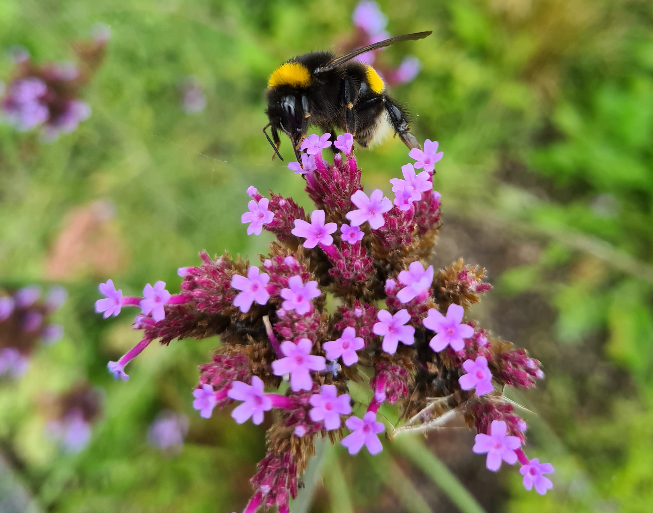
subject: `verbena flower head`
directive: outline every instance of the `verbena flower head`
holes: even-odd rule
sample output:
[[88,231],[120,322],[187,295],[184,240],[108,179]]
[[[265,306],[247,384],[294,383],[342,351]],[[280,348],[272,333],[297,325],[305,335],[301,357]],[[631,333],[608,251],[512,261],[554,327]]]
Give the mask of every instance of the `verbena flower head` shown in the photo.
[[[257,264],[225,254],[213,258],[202,251],[200,265],[182,268],[180,293],[171,296],[162,306],[165,316],[158,321],[152,313],[138,313],[133,327],[141,332],[140,342],[108,367],[119,377],[126,378],[125,366],[155,341],[165,345],[176,339],[222,337],[210,363],[201,366],[193,404],[203,418],[217,414],[217,409],[236,404],[232,414],[238,422],[262,422],[265,411],[274,410],[266,437],[267,451],[251,481],[255,491],[244,512],[275,507],[286,513],[318,437],[342,443],[355,455],[365,446],[372,455],[384,449],[379,435],[385,428],[376,415],[385,401],[400,409],[402,420],[388,432],[388,438],[437,428],[448,418],[457,413],[480,434],[475,449],[488,454],[488,465],[494,470],[502,461],[530,463],[521,447],[525,441],[526,425],[500,391],[507,386],[529,388],[543,375],[538,362],[508,342],[496,338],[471,319],[463,323],[464,314],[489,290],[482,268],[466,265],[461,259],[451,263],[438,261],[432,253],[439,230],[441,196],[432,189],[432,176],[405,166],[402,178],[392,182],[412,196],[407,209],[397,208],[378,189],[368,196],[361,182],[361,173],[354,154],[334,153],[332,165],[320,152],[328,141],[313,135],[303,142],[313,153],[315,169],[305,175],[306,191],[315,205],[310,217],[294,199],[270,192],[264,210],[274,215],[260,227],[277,237]],[[369,400],[352,399],[349,385],[363,374],[370,376],[368,394],[356,394]],[[138,307],[143,298],[128,296],[113,302],[114,307]],[[247,190],[257,209],[264,198],[253,186]],[[341,229],[316,233],[331,224]]]
[[0,90],[0,120],[9,124],[18,131],[23,132],[39,129],[42,140],[46,142],[53,141],[61,135],[76,130],[79,124],[90,117],[91,109],[89,105],[80,99],[82,87],[87,84],[103,59],[108,38],[96,38],[76,45],[80,66],[73,63],[50,63],[42,65],[35,64],[26,50],[22,49],[14,53],[14,77],[5,89],[4,96]]
[[523,485],[527,490],[531,490],[533,486],[540,495],[544,495],[548,489],[552,489],[553,483],[543,475],[555,471],[550,463],[539,463],[538,459],[534,458],[520,468],[520,473],[524,476],[523,481]]
[[66,293],[62,287],[55,286],[48,289],[44,295],[41,286],[32,285],[17,289],[4,289],[0,287],[0,378],[4,377],[14,379],[22,377],[28,371],[31,354],[41,345],[50,345],[59,341],[63,335],[63,328],[58,324],[52,323],[52,315],[65,303]]
[[334,146],[341,151],[345,153],[346,156],[350,156],[353,148],[353,144],[354,140],[352,135],[348,133],[339,136],[336,139]]

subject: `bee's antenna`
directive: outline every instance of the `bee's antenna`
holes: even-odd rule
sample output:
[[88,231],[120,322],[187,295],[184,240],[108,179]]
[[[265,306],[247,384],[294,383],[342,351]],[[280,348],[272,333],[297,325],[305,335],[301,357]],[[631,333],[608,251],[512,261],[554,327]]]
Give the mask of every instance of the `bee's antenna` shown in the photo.
[[269,136],[266,131],[266,129],[272,124],[270,123],[263,128],[263,132],[265,135],[268,141],[281,161],[284,161],[278,150],[278,149]]

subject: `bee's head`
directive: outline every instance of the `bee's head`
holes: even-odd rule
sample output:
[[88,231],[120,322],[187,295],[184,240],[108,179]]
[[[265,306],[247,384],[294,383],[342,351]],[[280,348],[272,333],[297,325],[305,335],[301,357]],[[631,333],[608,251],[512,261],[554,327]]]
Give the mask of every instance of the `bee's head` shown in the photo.
[[304,111],[301,97],[290,93],[270,94],[268,107],[266,111],[272,131],[274,141],[278,150],[279,143],[277,131],[285,133],[291,140],[296,155],[300,145],[305,135],[306,124],[304,120]]

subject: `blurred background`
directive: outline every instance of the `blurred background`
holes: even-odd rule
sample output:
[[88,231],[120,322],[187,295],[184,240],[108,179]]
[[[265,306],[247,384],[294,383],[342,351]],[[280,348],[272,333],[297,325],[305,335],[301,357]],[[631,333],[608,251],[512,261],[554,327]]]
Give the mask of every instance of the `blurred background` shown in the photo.
[[[6,294],[17,292],[54,326],[37,345],[31,338],[28,365],[22,374],[0,370],[0,512],[226,512],[242,510],[250,494],[249,480],[264,452],[264,426],[237,425],[225,410],[205,421],[192,408],[191,390],[197,383],[197,365],[208,362],[217,340],[173,342],[168,348],[153,345],[131,365],[130,382],[114,381],[105,366],[136,343],[129,315],[104,320],[93,312],[98,283],[112,278],[125,295],[138,295],[144,284],[163,279],[174,294],[179,282],[177,268],[198,263],[197,251],[240,253],[253,258],[265,250],[272,236],[248,237],[240,221],[250,185],[292,196],[306,207],[302,181],[277,160],[260,130],[266,124],[264,92],[270,72],[287,58],[319,48],[339,52],[375,31],[392,35],[433,29],[429,39],[396,45],[375,55],[375,64],[393,84],[392,96],[410,106],[416,138],[438,140],[444,153],[433,182],[443,197],[443,224],[433,264],[444,267],[458,258],[486,267],[494,288],[471,313],[484,327],[526,349],[543,362],[546,378],[534,392],[507,395],[529,409],[529,454],[555,465],[554,489],[543,497],[524,490],[517,470],[486,471],[483,457],[471,453],[474,433],[454,427],[429,434],[424,452],[409,441],[388,443],[382,455],[349,457],[341,446],[324,453],[307,478],[294,512],[649,512],[653,501],[653,174],[653,4],[645,0],[379,0],[374,27],[355,15],[356,1],[156,0],[1,0],[0,5],[0,77],[7,91],[28,51],[34,64],[79,62],[80,41],[105,53],[78,92],[92,113],[77,129],[51,140],[37,130],[20,132],[10,123],[0,124],[0,285]],[[373,150],[357,152],[365,186],[390,189],[388,182],[409,159],[401,141],[394,139]],[[290,144],[282,141],[282,155],[291,158]]]

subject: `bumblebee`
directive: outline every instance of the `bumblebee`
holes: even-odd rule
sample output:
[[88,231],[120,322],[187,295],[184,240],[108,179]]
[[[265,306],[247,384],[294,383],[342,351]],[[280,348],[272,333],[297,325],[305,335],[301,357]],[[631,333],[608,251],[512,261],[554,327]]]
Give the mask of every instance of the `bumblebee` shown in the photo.
[[[311,124],[326,132],[331,133],[331,139],[335,141],[335,128],[351,133],[357,144],[364,148],[381,139],[389,132],[394,131],[408,148],[421,148],[416,138],[410,133],[407,115],[401,106],[387,94],[386,84],[371,66],[351,60],[361,54],[404,41],[421,39],[429,36],[432,31],[401,35],[366,46],[341,57],[322,51],[309,53],[290,59],[272,72],[268,82],[267,95],[268,107],[266,111],[269,121],[263,131],[278,157],[283,160],[279,152],[280,145],[279,130],[290,138],[297,160],[301,163],[299,150]],[[267,133],[267,127],[271,128],[272,140]]]

